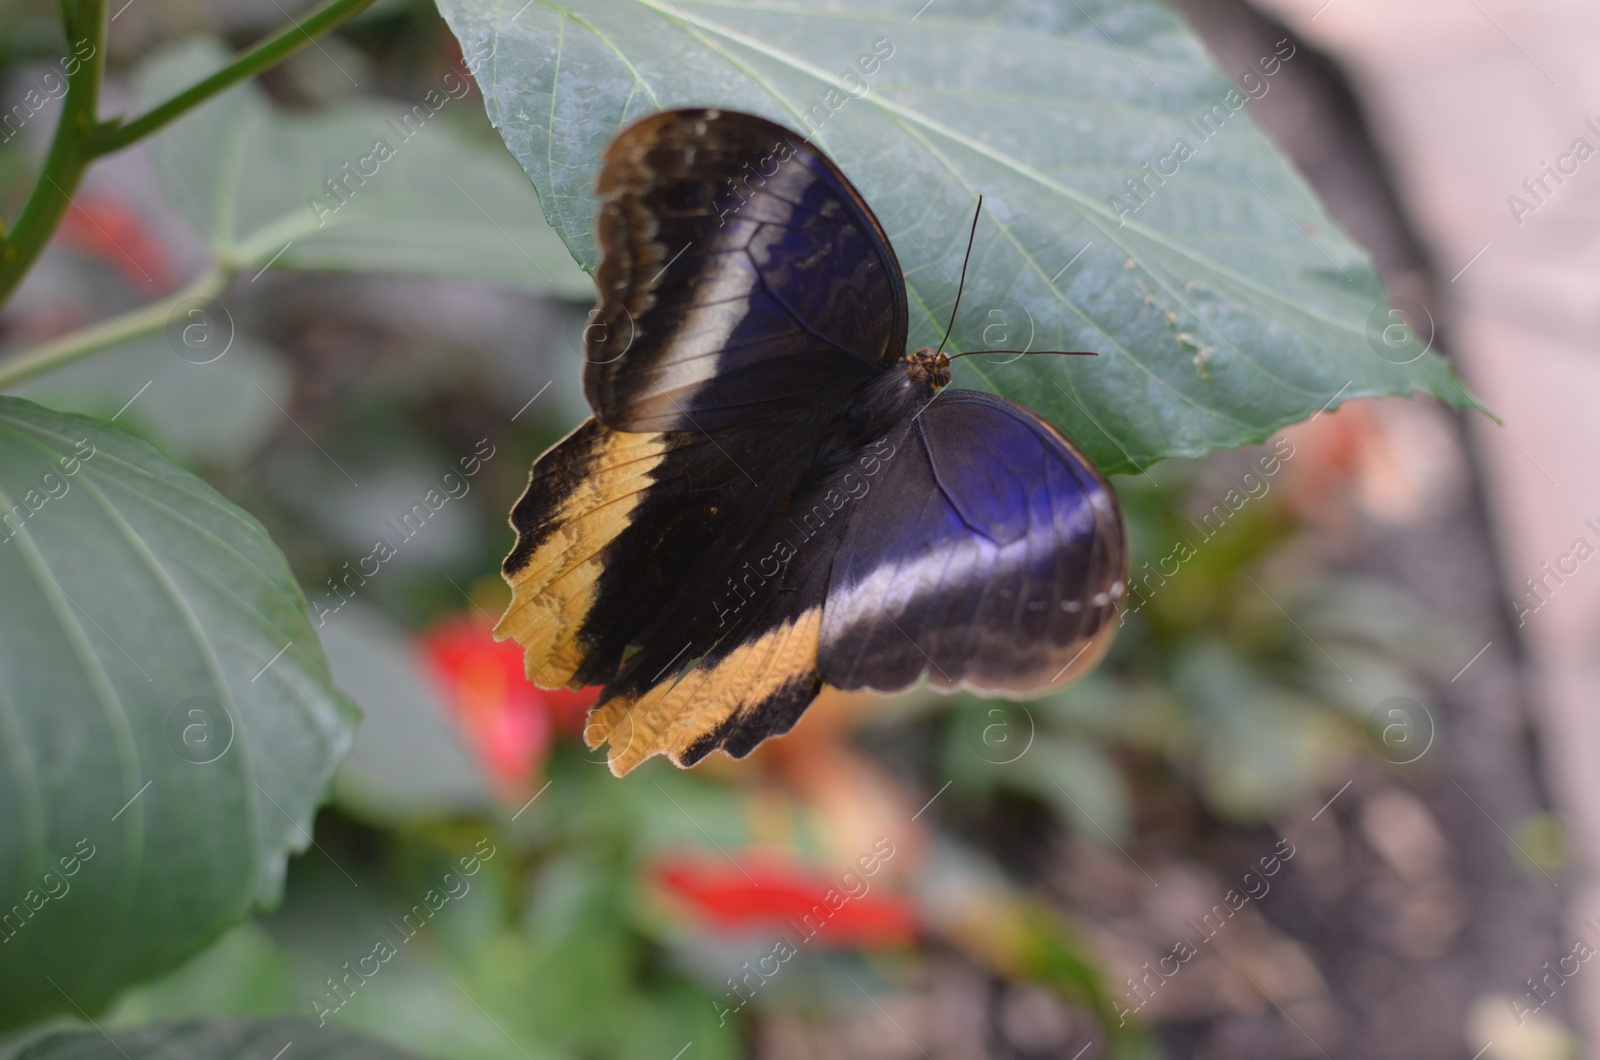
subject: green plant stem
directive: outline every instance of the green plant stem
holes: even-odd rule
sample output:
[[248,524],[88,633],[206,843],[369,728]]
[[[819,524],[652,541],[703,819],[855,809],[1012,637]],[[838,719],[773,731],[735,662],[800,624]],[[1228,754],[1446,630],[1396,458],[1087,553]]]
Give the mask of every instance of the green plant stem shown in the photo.
[[211,300],[221,294],[233,277],[231,270],[217,264],[184,288],[161,300],[79,330],[8,360],[0,361],[0,392],[24,380],[63,366],[106,349],[165,330],[172,313],[183,303],[193,299]]
[[256,45],[216,73],[125,124],[112,121],[103,124],[96,133],[95,154],[103,154],[120,149],[148,135],[200,103],[236,84],[270,68],[315,38],[339,26],[369,6],[375,0],[330,0],[304,20],[296,22]]
[[90,144],[98,128],[98,97],[104,65],[105,0],[60,0],[69,51],[79,56],[78,45],[87,43],[93,50],[68,77],[68,85],[56,131],[40,172],[13,225],[0,242],[0,305],[6,301],[48,242],[71,204],[71,197],[95,154]]
[[97,118],[99,90],[103,74],[106,27],[106,0],[59,0],[69,48],[75,56],[81,43],[93,49],[69,78],[61,116],[38,177],[12,227],[0,239],[0,306],[5,303],[56,231],[90,162],[130,145],[222,91],[265,70],[365,9],[374,0],[329,0],[310,15],[252,47],[217,72],[125,124],[120,118],[102,122]]

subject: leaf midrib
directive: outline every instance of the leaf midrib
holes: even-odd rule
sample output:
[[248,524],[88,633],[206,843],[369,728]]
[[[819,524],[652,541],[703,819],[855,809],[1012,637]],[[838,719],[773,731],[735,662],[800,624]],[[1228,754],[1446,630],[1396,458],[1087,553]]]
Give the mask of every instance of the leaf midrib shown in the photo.
[[[1077,209],[1083,220],[1096,226],[1111,242],[1153,275],[1155,270],[1105,226],[1114,220],[1109,211],[1070,187],[1055,182],[1040,171],[940,123],[916,109],[884,99],[882,93],[870,93],[860,99],[887,113],[896,115],[992,161],[998,165],[1065,198]],[[1192,250],[1135,221],[1115,226],[1133,230],[1153,243],[1275,304],[1336,329],[1355,334],[1362,333],[1348,323],[1312,312],[1222,265],[1196,255]],[[650,0],[633,0],[640,6],[650,9],[669,22],[718,33],[726,39],[765,56],[822,83],[832,83],[831,76],[799,58],[721,24],[679,17]],[[759,79],[751,79],[793,114],[794,109],[787,99]],[[556,10],[564,10],[546,0],[544,5]],[[975,29],[987,28],[982,24],[976,24]],[[1052,35],[1053,40],[1069,39]]]
[[[1114,235],[1105,225],[1106,211],[1096,205],[1093,215],[1082,208],[1089,200],[1039,172],[929,118],[919,118],[921,111],[883,101],[878,108],[921,143],[925,152],[970,193],[976,195],[952,163],[906,123],[910,123],[1001,164],[1016,173],[1064,196],[1078,209],[1080,218],[1100,232],[1112,245],[1129,256],[1179,306],[1189,313],[1204,330],[1258,373],[1286,391],[1308,399],[1319,396],[1274,374],[1225,335],[1217,333],[1156,268]],[[1108,340],[1126,359],[1179,402],[1248,433],[1252,426],[1222,411],[1198,403],[1127,348],[1099,322],[1093,320],[1057,290],[1035,258],[1002,220],[992,220],[1062,306]],[[825,84],[832,80],[817,68],[717,23],[702,26],[689,15],[680,20],[649,0],[634,0],[669,21],[696,30],[718,32],[731,41],[769,57]],[[1240,282],[1230,271],[1164,239],[1151,238],[1151,231],[1135,224],[1134,228],[1158,246],[1171,250],[1221,276]],[[752,75],[751,80],[794,115],[795,107],[771,85]],[[1295,329],[1310,346],[1326,352],[1318,341],[1302,329]],[[873,101],[871,93],[863,99]]]

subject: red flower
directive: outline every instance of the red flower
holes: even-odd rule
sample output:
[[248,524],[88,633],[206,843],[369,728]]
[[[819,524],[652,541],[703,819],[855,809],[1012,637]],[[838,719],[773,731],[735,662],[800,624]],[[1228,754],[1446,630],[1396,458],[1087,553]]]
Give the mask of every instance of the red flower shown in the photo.
[[807,865],[768,857],[745,857],[731,864],[728,859],[668,856],[658,861],[651,870],[658,886],[715,931],[737,933],[758,929],[773,929],[788,934],[796,942],[810,939],[831,947],[892,948],[910,944],[916,932],[916,917],[912,904],[902,896],[884,893],[876,880],[856,874],[826,875]]
[[441,621],[421,636],[421,647],[459,727],[495,786],[511,800],[526,796],[549,750],[553,731],[566,735],[580,733],[586,713],[595,700],[598,689],[545,691],[525,679],[522,649],[512,642],[495,642],[489,625],[474,615],[458,615]]
[[164,246],[139,217],[122,204],[112,199],[90,196],[77,197],[63,217],[56,235],[63,244],[101,260],[119,272],[133,287],[166,290],[172,286],[172,267]]

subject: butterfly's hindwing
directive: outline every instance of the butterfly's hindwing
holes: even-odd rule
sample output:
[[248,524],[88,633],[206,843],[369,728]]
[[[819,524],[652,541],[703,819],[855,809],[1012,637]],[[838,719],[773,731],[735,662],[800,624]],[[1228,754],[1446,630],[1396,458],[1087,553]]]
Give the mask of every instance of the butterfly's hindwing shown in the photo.
[[772,596],[759,608],[699,648],[686,644],[680,651],[705,650],[705,656],[657,665],[655,658],[641,659],[606,690],[585,734],[592,747],[609,740],[611,767],[619,776],[656,753],[666,753],[678,766],[688,766],[720,747],[741,758],[767,737],[787,731],[816,696],[822,684],[816,665],[826,573],[825,562],[807,584]]
[[[603,684],[614,678],[627,650],[692,620],[695,609],[686,603],[721,573],[747,541],[761,532],[801,472],[796,466],[815,439],[804,422],[763,434],[686,432],[642,433],[613,431],[592,418],[535,461],[528,487],[511,514],[519,539],[501,568],[514,597],[497,631],[526,647],[529,677],[547,688],[570,683]],[[762,468],[760,481],[744,470]],[[709,598],[698,611],[712,611]]]
[[688,765],[719,747],[740,758],[767,737],[788,731],[819,692],[818,647],[830,567],[846,532],[852,508],[887,473],[897,454],[884,438],[831,465],[828,473],[805,483],[775,508],[758,535],[725,552],[717,577],[699,579],[603,692],[586,736],[593,745],[610,740],[612,768],[621,774],[652,754],[667,753],[678,765]]
[[1126,565],[1121,518],[1108,484],[1059,434],[1028,411],[1002,398],[971,391],[947,391],[894,435],[905,456],[854,512],[832,569],[820,642],[820,671],[829,684],[846,689],[900,690],[925,677],[936,686],[1025,695],[1064,683],[1094,664],[1114,633],[1116,605],[1125,590]]

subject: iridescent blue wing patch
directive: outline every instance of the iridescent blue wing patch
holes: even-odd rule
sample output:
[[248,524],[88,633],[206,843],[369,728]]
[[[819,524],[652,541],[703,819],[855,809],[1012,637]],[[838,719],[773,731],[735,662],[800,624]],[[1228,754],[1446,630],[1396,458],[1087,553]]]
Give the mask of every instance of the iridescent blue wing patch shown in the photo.
[[1067,682],[1096,663],[1109,641],[1127,578],[1123,526],[1113,493],[1101,475],[1058,432],[1027,410],[993,394],[946,390],[893,436],[900,452],[855,508],[832,567],[821,630],[819,670],[828,683],[844,689],[901,690],[924,678],[937,687],[1029,695]]

